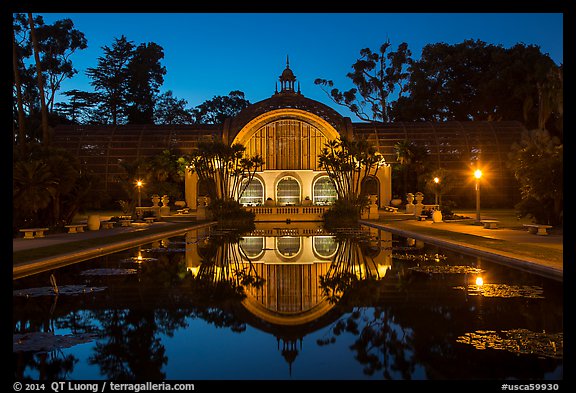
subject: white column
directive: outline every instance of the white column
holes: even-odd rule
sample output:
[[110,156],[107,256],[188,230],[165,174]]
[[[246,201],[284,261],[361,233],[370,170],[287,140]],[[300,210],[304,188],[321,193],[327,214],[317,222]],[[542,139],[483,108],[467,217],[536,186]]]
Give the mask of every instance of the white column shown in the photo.
[[198,181],[198,177],[196,173],[191,173],[188,171],[186,171],[185,176],[185,189],[184,194],[186,203],[188,207],[194,211],[196,211],[197,207],[197,197]]

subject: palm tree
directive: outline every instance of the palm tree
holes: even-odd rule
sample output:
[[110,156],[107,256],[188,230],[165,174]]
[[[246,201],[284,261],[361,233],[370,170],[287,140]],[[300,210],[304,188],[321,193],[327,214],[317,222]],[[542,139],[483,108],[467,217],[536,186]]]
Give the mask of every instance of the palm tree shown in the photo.
[[412,163],[415,155],[414,150],[414,143],[407,140],[397,142],[394,146],[394,149],[398,163],[401,165],[403,173],[403,192],[405,196],[408,191],[408,173],[409,167]]
[[54,196],[58,193],[59,182],[57,176],[52,172],[47,164],[38,160],[27,161],[21,160],[15,162],[13,168],[13,207],[15,215],[25,220],[37,221],[36,217],[36,213],[43,209],[47,208],[53,200]]

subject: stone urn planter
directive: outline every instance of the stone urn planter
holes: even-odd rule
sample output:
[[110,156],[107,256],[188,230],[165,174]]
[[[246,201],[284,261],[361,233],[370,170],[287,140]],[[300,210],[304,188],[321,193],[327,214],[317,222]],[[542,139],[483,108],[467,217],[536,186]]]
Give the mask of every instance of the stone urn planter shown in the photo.
[[434,210],[433,214],[432,215],[432,219],[434,223],[438,223],[443,221],[443,219],[442,214],[440,210]]
[[89,215],[87,219],[87,226],[88,230],[99,230],[100,228],[100,216],[98,215]]
[[169,203],[169,197],[167,195],[163,195],[161,199],[162,205],[163,207],[167,207]]
[[420,192],[417,192],[415,195],[415,199],[417,204],[422,204],[423,198],[424,198],[424,194]]
[[414,194],[410,193],[407,193],[406,195],[408,204],[412,204],[414,200]]
[[151,199],[152,201],[152,206],[156,207],[159,206],[161,199],[159,195],[155,194],[156,195],[153,195]]
[[402,204],[402,199],[400,198],[394,198],[390,200],[390,202],[391,206],[398,207]]

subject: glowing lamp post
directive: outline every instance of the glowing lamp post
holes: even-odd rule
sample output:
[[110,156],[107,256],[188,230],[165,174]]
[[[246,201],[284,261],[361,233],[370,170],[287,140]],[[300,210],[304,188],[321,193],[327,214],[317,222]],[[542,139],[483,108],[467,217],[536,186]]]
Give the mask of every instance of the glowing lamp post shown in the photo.
[[434,177],[433,182],[434,180],[435,186],[435,205],[438,205],[438,186],[440,181],[439,177]]
[[482,172],[479,168],[474,172],[474,176],[476,180],[475,186],[476,194],[476,222],[480,222],[481,218],[480,213],[480,180],[482,176]]
[[137,180],[136,182],[136,186],[138,190],[138,205],[140,208],[141,204],[141,189],[143,185],[143,181],[141,180]]

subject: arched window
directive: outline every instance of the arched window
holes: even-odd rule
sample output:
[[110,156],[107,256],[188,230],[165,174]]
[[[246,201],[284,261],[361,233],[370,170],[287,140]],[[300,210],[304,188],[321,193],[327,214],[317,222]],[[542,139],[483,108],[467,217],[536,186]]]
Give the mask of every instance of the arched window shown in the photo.
[[333,181],[327,176],[322,176],[317,179],[314,184],[313,189],[313,203],[317,205],[331,205],[336,201],[337,197],[337,192]]
[[380,200],[379,189],[379,183],[378,179],[373,176],[367,176],[362,183],[361,188],[361,194],[366,196],[371,195],[376,195]]
[[244,237],[240,239],[239,244],[242,249],[246,254],[250,258],[257,258],[263,253],[264,249],[264,237]]
[[279,253],[283,256],[287,258],[292,258],[296,256],[300,252],[301,244],[301,237],[282,236],[284,237],[276,237],[276,246]]
[[276,196],[277,204],[280,205],[295,204],[299,204],[301,199],[301,192],[300,185],[296,179],[292,177],[288,176],[283,178],[279,181],[277,185]]
[[321,258],[325,258],[327,259],[333,256],[336,252],[338,245],[334,236],[313,236],[313,244],[314,252]]
[[[262,182],[258,178],[254,177],[245,189],[242,195],[239,199],[239,203],[244,206],[251,206],[262,205],[264,202],[264,188]],[[240,190],[244,189],[248,180],[244,179],[240,188]]]

